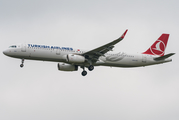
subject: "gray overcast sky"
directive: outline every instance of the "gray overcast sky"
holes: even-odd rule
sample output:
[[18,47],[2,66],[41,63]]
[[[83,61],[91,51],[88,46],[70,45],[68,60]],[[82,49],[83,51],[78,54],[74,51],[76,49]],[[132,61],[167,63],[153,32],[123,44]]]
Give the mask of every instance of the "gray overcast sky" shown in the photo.
[[2,51],[12,44],[19,43],[31,43],[53,45],[66,46],[85,49],[92,49],[107,43],[117,38],[127,29],[129,30],[124,40],[115,46],[115,53],[120,51],[136,53],[137,52],[141,53],[148,49],[153,42],[163,33],[169,33],[170,35],[166,53],[179,52],[178,30],[179,32],[179,1],[175,0],[152,0],[148,1],[142,0],[124,0],[126,1],[113,0],[58,0],[0,0],[0,44],[1,73],[0,80],[0,119],[5,120],[66,120],[120,120],[179,120],[179,78],[178,71],[179,67],[178,63],[179,59],[178,54],[172,56],[173,61],[169,63],[159,65],[137,68],[131,68],[127,69],[123,68],[97,67],[85,77],[80,76],[82,69],[76,72],[63,72],[57,70],[57,63],[53,62],[46,62],[25,60],[25,68],[21,69],[19,66],[21,62],[19,59],[10,58],[2,54]]

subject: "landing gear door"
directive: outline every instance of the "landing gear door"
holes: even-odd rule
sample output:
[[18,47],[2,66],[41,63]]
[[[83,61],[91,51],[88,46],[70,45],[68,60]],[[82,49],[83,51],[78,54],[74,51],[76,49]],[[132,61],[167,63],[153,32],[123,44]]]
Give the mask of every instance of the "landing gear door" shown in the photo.
[[22,52],[26,52],[26,45],[25,44],[21,44],[21,50]]

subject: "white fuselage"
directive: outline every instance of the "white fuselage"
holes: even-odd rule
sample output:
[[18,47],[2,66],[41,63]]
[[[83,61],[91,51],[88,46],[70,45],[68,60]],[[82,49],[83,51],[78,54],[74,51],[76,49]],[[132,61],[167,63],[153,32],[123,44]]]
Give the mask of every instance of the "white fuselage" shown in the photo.
[[[71,54],[77,54],[79,55],[84,53],[85,51],[80,50],[67,47],[47,46],[43,45],[29,44],[18,44],[20,45],[15,45],[15,47],[12,46],[3,52],[5,55],[16,58],[24,59],[37,60],[48,61],[61,62],[68,63],[66,59],[66,55]],[[121,52],[120,52],[116,54],[105,53],[104,56],[99,57],[99,59],[94,63],[92,64],[95,66],[103,66],[122,67],[137,67],[150,65],[163,63],[172,61],[170,60],[172,59],[168,59],[157,61],[156,61],[153,59],[159,56],[148,55],[144,54],[129,54]],[[81,66],[80,65],[88,66],[88,63],[86,63],[86,65],[83,64],[85,63],[69,63]]]

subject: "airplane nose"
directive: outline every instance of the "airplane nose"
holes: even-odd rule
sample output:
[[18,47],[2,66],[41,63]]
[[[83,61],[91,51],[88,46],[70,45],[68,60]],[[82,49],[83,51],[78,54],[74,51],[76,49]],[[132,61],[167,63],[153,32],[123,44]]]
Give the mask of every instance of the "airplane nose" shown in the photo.
[[7,50],[4,50],[3,53],[5,55],[7,55]]

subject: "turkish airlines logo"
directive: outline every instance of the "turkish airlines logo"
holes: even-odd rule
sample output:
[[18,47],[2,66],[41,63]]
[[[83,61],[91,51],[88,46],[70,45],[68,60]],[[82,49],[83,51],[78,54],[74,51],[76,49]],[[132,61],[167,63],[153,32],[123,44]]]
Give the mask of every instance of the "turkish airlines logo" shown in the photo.
[[164,54],[165,49],[165,45],[163,41],[159,40],[157,40],[150,48],[151,52],[155,55],[160,55]]

